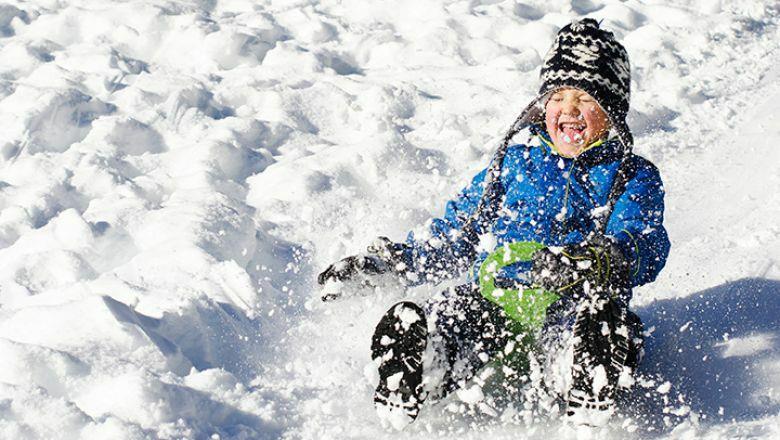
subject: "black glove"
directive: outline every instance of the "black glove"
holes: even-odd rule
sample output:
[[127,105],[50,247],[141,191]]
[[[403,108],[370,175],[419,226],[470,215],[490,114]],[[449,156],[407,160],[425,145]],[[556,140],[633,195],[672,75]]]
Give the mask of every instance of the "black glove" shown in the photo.
[[[355,280],[360,278],[367,287],[372,285],[367,278],[392,272],[399,275],[405,274],[407,267],[403,260],[403,253],[407,246],[403,244],[394,243],[385,237],[380,237],[367,247],[367,254],[356,255],[347,257],[331,265],[318,275],[318,284],[323,285],[330,281],[342,282]],[[338,294],[327,293],[321,298],[325,301],[337,298]]]
[[613,295],[622,290],[630,287],[629,264],[619,248],[611,239],[604,237],[595,237],[581,243],[562,247],[550,247],[539,250],[533,256],[533,265],[529,275],[530,281],[535,285],[547,290],[554,291],[564,295],[575,295],[581,293],[607,292]]
[[357,255],[347,257],[331,265],[318,275],[318,283],[323,286],[327,281],[331,280],[343,282],[354,278],[357,274],[376,275],[384,274],[390,270],[390,266],[388,262],[376,255],[370,254],[365,255]]

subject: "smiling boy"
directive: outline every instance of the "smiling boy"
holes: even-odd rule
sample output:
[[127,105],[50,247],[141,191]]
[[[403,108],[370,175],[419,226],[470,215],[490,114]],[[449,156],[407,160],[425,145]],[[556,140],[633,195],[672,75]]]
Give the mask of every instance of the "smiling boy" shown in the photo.
[[[447,203],[443,218],[432,220],[427,237],[416,237],[411,232],[404,244],[380,238],[362,255],[349,257],[328,267],[319,277],[319,283],[352,281],[389,273],[410,284],[442,281],[472,270],[470,283],[443,291],[420,306],[408,300],[395,305],[380,319],[372,340],[372,357],[377,365],[380,379],[373,399],[383,420],[399,429],[416,418],[424,401],[433,401],[461,387],[491,360],[513,350],[529,333],[543,368],[550,372],[568,348],[574,355],[566,377],[559,381],[554,375],[544,386],[558,396],[567,414],[574,417],[592,410],[610,415],[615,395],[630,379],[641,359],[642,321],[628,309],[633,287],[653,281],[663,267],[670,247],[663,223],[663,190],[659,172],[650,162],[632,153],[633,138],[625,120],[629,105],[630,73],[627,53],[611,32],[600,29],[596,20],[586,19],[562,27],[542,67],[540,92],[513,125],[490,164],[455,199]],[[538,327],[523,327],[526,334],[517,333],[525,305],[507,300],[508,293],[521,296],[528,287],[544,298],[543,321]],[[534,141],[524,145],[511,145],[512,137],[528,127]],[[531,259],[510,258],[513,249],[527,248],[528,242],[535,246]],[[490,273],[490,285],[478,274]]]

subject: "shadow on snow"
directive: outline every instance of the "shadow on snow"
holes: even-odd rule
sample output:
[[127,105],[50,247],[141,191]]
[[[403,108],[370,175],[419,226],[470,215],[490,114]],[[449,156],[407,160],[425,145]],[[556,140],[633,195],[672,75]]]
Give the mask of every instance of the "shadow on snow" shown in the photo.
[[672,391],[666,396],[670,401],[668,406],[659,400],[659,394],[637,386],[626,398],[625,409],[630,413],[639,413],[652,425],[663,424],[664,406],[681,407],[676,396],[682,395],[689,406],[700,415],[703,423],[750,420],[780,412],[780,397],[773,388],[780,382],[780,281],[756,278],[745,278],[705,290],[684,298],[657,301],[636,310],[651,333],[646,339],[645,356],[638,372],[645,377],[655,377],[673,384]]

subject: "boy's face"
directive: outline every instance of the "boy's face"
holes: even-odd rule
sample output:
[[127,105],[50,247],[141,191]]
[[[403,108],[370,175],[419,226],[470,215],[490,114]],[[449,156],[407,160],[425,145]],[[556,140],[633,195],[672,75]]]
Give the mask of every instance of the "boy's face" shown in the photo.
[[553,93],[546,104],[545,115],[545,120],[547,131],[559,152],[568,157],[575,157],[581,153],[583,149],[607,134],[609,127],[609,120],[607,115],[593,97],[584,91],[574,88],[562,88]]

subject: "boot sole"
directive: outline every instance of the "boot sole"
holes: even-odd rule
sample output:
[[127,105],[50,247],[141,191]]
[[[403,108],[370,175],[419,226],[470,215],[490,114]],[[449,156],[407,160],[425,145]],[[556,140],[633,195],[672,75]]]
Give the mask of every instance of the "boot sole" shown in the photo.
[[411,302],[402,302],[393,306],[379,321],[372,339],[372,359],[379,359],[379,383],[374,394],[374,402],[378,412],[388,411],[395,412],[399,410],[408,418],[409,424],[416,418],[425,396],[422,385],[423,372],[422,365],[423,354],[427,344],[427,325],[424,312],[419,306]]
[[[574,355],[574,364],[572,374],[573,383],[567,398],[566,416],[582,420],[586,425],[591,421],[598,425],[608,420],[614,409],[614,398],[618,385],[618,379],[624,367],[628,365],[629,343],[627,330],[618,331],[618,326],[625,326],[625,319],[621,319],[618,311],[609,301],[601,300],[601,304],[593,308],[582,308],[577,314],[573,330],[575,338]],[[603,370],[600,378],[595,377],[600,366]],[[599,380],[600,389],[595,392],[594,385]]]

